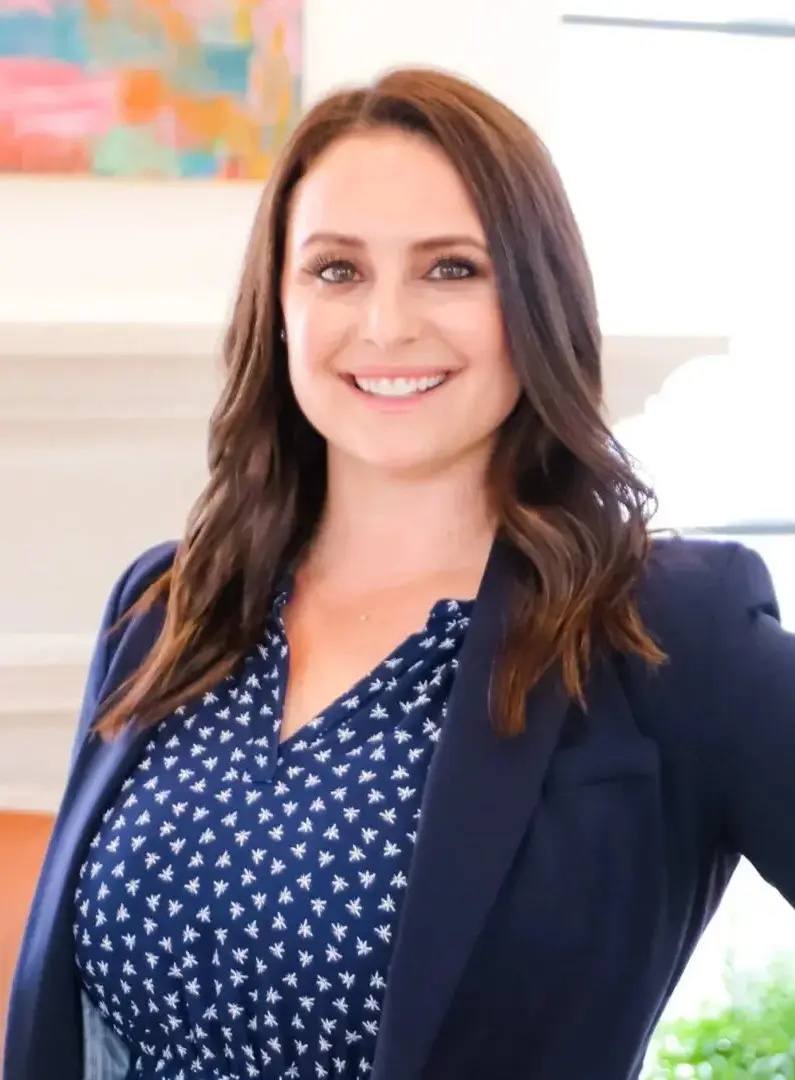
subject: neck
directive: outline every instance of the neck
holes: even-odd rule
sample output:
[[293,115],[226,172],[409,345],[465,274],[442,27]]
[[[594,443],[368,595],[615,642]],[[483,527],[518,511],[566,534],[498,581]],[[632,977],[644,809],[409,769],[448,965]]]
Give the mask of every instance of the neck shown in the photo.
[[458,462],[434,475],[421,478],[389,475],[356,462],[336,460],[329,454],[326,506],[309,558],[314,575],[344,579],[352,575],[361,587],[383,585],[386,580],[394,584],[441,572],[471,570],[478,577],[488,557],[495,534],[495,522],[489,508],[483,462]]

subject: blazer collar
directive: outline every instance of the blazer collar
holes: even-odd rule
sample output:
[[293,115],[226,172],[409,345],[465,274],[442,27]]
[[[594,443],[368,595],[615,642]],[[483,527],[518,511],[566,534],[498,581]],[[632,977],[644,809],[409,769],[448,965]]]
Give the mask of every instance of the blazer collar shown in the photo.
[[568,703],[560,678],[550,672],[527,698],[527,731],[517,738],[497,738],[488,719],[488,700],[494,663],[503,639],[511,581],[508,555],[498,542],[492,551],[462,651],[442,734],[428,775],[415,851],[388,980],[372,1080],[418,1080],[488,912],[516,854],[541,793],[543,779],[561,732]]

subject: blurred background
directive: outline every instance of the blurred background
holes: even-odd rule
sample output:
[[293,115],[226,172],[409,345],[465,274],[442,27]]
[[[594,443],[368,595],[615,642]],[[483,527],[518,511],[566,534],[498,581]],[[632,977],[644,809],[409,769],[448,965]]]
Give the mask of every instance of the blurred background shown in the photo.
[[[113,5],[77,0],[0,0],[0,802],[0,1025],[26,907],[63,783],[84,674],[104,599],[121,569],[147,545],[177,535],[203,480],[207,420],[219,383],[218,349],[254,210],[274,154],[300,112],[328,90],[401,63],[437,64],[479,81],[533,123],[552,149],[577,212],[594,268],[603,320],[607,407],[618,433],[660,492],[659,525],[739,537],[765,555],[779,590],[785,623],[795,628],[795,488],[792,483],[795,251],[795,0],[263,0],[131,0]],[[739,974],[771,979],[770,962],[795,952],[795,915],[745,866],[669,1009],[669,1020],[683,1018],[650,1068],[654,1076],[795,1076],[795,995],[776,1005],[773,1072],[762,1072],[750,1058],[720,1069],[696,1048],[702,1029],[681,1025],[736,1001]]]

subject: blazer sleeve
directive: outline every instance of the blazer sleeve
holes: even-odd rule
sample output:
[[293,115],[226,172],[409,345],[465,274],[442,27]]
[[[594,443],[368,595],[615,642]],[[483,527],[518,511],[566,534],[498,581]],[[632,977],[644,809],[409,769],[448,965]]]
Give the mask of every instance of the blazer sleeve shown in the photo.
[[112,658],[124,631],[124,625],[118,625],[123,616],[140,597],[149,585],[168,569],[173,561],[177,545],[172,542],[167,542],[147,550],[126,568],[113,587],[106,603],[90,661],[79,715],[76,735],[73,742],[70,760],[70,768],[74,763],[78,753],[88,735],[99,705],[111,688],[105,685]]
[[710,636],[706,713],[702,733],[706,740],[702,762],[705,787],[713,794],[725,844],[731,852],[745,856],[765,879],[795,906],[795,636],[781,627],[773,584],[762,558],[739,545],[734,547],[726,565]]

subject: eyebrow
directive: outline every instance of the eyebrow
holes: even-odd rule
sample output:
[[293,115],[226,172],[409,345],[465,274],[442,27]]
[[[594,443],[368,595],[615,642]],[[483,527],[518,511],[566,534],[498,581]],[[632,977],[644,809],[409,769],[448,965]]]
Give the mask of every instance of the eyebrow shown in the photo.
[[[411,246],[414,250],[421,251],[437,250],[441,248],[463,246],[475,247],[486,253],[486,248],[482,241],[470,235],[464,234],[446,234],[430,237],[414,242]],[[322,231],[313,233],[301,244],[302,249],[318,243],[334,244],[347,247],[360,249],[366,247],[365,240],[355,236],[336,232]]]

